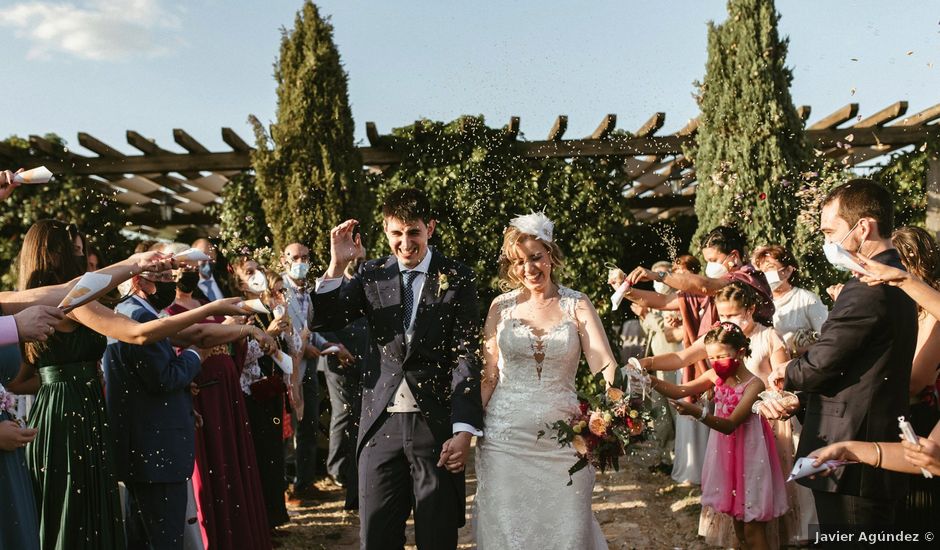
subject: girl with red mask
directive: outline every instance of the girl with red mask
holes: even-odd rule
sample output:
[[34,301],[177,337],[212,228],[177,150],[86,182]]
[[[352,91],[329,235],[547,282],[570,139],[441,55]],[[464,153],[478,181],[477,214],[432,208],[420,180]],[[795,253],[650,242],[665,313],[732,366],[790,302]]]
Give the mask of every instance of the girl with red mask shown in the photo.
[[[748,370],[744,360],[750,355],[750,341],[741,328],[733,322],[720,322],[702,340],[711,369],[687,384],[676,385],[651,377],[653,389],[669,398],[679,413],[696,417],[711,429],[702,475],[702,505],[732,518],[735,532],[742,546],[755,549],[769,548],[767,524],[787,512],[788,506],[783,474],[777,454],[773,432],[768,422],[751,410],[765,388],[760,379]],[[714,397],[711,407],[688,403],[680,398],[703,393],[714,388]]]

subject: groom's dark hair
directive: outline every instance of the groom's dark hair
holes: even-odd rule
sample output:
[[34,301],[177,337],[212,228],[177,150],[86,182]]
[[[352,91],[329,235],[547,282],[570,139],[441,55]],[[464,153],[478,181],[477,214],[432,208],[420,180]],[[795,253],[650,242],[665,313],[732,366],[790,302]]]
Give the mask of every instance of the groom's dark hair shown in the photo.
[[407,222],[420,220],[427,224],[433,219],[430,203],[425,193],[415,188],[402,188],[391,192],[386,198],[382,207],[383,218],[395,218]]

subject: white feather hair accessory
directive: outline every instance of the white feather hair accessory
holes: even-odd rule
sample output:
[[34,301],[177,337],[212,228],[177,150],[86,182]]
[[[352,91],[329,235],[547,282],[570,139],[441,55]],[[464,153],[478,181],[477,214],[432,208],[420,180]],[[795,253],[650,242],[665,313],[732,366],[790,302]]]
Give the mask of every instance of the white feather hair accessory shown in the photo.
[[551,243],[553,239],[553,235],[554,223],[542,212],[531,212],[530,214],[517,216],[510,221],[510,225],[516,228],[523,233],[537,237],[544,242]]

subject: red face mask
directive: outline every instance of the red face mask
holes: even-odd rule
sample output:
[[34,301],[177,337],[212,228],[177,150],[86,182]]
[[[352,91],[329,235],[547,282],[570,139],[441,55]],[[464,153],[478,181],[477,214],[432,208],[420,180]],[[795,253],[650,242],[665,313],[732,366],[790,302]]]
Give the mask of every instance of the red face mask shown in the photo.
[[716,373],[723,381],[734,375],[740,365],[740,360],[735,357],[729,357],[720,359],[710,360],[709,362]]

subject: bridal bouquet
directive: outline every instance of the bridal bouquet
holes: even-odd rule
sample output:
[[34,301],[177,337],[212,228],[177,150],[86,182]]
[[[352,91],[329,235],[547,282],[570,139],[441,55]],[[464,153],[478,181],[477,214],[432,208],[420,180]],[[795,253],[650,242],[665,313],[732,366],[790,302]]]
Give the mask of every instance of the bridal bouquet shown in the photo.
[[[559,420],[545,426],[561,447],[573,447],[577,455],[577,460],[569,469],[569,477],[589,464],[604,473],[609,466],[619,472],[619,458],[624,456],[629,446],[645,439],[652,429],[651,407],[646,402],[649,396],[648,392],[633,392],[629,377],[625,380],[619,368],[614,384],[602,392],[595,395],[587,395],[579,392],[579,413],[566,420]],[[605,386],[602,376],[599,372],[596,380],[601,388]],[[547,434],[545,429],[538,432],[539,439]],[[573,484],[570,478],[568,484]]]

